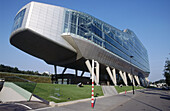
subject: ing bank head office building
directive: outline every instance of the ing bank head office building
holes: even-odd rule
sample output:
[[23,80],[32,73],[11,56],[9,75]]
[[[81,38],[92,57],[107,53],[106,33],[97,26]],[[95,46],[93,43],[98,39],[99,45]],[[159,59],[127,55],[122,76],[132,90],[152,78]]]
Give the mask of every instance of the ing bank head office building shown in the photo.
[[83,71],[92,72],[91,66],[92,68],[91,62],[93,59],[96,61],[95,76],[95,83],[102,85],[102,84],[119,85],[121,80],[123,85],[145,85],[149,82],[148,78],[150,70],[149,65],[147,50],[146,49],[137,37],[134,32],[128,29],[120,30],[92,16],[88,14],[58,6],[35,2],[30,2],[19,10],[14,19],[14,22],[10,39],[10,43],[17,48],[33,56],[43,60],[48,64],[61,66],[63,67],[70,68]]

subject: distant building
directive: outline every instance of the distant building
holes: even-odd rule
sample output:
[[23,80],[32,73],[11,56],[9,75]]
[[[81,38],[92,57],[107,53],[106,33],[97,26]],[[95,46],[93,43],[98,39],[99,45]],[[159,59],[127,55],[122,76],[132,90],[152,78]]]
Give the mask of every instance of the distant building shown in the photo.
[[146,85],[148,80],[147,78],[150,72],[148,56],[146,48],[142,44],[133,31],[126,29],[122,31],[88,14],[73,10],[57,6],[51,5],[35,2],[31,2],[19,10],[14,19],[14,23],[11,36],[10,37],[10,43],[21,50],[27,53],[43,60],[47,63],[55,66],[57,65],[78,70],[86,71],[91,72],[91,60],[94,59],[98,64],[95,76],[96,74],[95,84],[104,84],[119,85],[121,80],[124,85],[130,85],[134,77],[135,79],[133,84],[140,85]]
[[[91,84],[90,77],[74,76],[76,75],[71,74],[67,74],[61,75],[63,74],[59,74],[57,75],[58,83],[59,84],[76,84],[81,83],[86,85]],[[55,79],[55,75],[53,75],[52,82],[55,83],[56,82]]]
[[50,72],[46,71],[45,71],[41,74],[45,74],[50,75]]

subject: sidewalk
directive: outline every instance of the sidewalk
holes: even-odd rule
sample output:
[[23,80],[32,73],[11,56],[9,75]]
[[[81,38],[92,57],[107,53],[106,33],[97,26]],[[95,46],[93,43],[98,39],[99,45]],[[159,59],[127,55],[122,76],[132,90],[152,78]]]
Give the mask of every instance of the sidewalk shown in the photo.
[[74,103],[69,105],[59,106],[53,107],[49,107],[40,109],[36,109],[33,111],[57,111],[55,110],[60,111],[108,111],[117,107],[126,102],[135,96],[136,95],[132,96],[134,95],[130,92],[126,93],[128,94],[121,94],[112,96],[102,97],[96,98],[95,104],[94,108],[91,108],[91,102],[92,101],[88,100],[82,102]]

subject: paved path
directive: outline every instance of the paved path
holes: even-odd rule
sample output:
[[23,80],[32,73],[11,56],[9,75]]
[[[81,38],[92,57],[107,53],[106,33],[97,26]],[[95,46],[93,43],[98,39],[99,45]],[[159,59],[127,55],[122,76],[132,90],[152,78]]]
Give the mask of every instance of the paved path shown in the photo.
[[25,111],[35,109],[46,107],[49,107],[49,105],[47,105],[41,102],[34,101],[30,102],[25,101],[21,102],[14,102],[4,103],[0,103],[0,111]]
[[124,104],[121,105],[116,108],[114,108],[110,111],[170,111],[170,91],[160,90],[150,89],[146,89],[146,90],[138,92],[135,97],[136,98],[133,98],[129,101]]
[[117,91],[114,86],[102,86],[102,90],[104,94],[104,96],[111,96],[119,94],[117,92]]

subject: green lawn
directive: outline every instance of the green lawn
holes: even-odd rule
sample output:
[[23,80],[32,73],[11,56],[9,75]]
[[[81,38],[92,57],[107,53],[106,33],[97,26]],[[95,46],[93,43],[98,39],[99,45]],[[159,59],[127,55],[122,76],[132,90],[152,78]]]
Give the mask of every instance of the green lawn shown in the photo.
[[[57,103],[60,102],[70,101],[75,100],[87,98],[90,98],[91,96],[91,85],[84,85],[84,87],[77,87],[77,85],[67,85],[55,84],[41,83],[37,83],[37,85],[34,91],[34,94],[39,96],[44,99],[49,101],[53,101]],[[98,93],[99,95],[97,96],[102,96],[103,94],[101,87],[102,86],[95,86],[94,90],[95,88],[94,94]],[[49,97],[52,96],[58,98],[60,98],[58,99],[60,100],[56,99]],[[61,95],[59,97],[57,94],[57,93]]]
[[[91,97],[91,85],[85,85],[82,87],[77,87],[77,85],[70,85],[56,84],[44,83],[40,83],[34,84],[36,83],[22,82],[14,82],[14,83],[23,88],[29,91],[29,92],[33,92],[36,95],[48,101],[53,101],[57,103],[62,102],[70,101],[75,100],[89,98]],[[115,86],[116,89],[118,93],[128,91],[132,90],[132,86],[126,86],[118,87],[120,86]],[[101,86],[95,86],[94,89],[94,95],[98,94],[98,96],[103,96],[103,94]],[[135,86],[135,89],[143,89],[143,87],[139,87]],[[36,87],[34,86],[36,85]],[[35,90],[34,88],[35,87]]]
[[[116,89],[118,93],[123,92],[125,92],[125,90],[128,91],[132,90],[132,86],[126,86],[118,87],[120,86],[115,86],[115,90]],[[142,87],[134,86],[134,89],[143,89],[145,87]]]
[[35,88],[37,83],[31,82],[13,82],[13,83],[26,90],[32,93],[33,92]]

